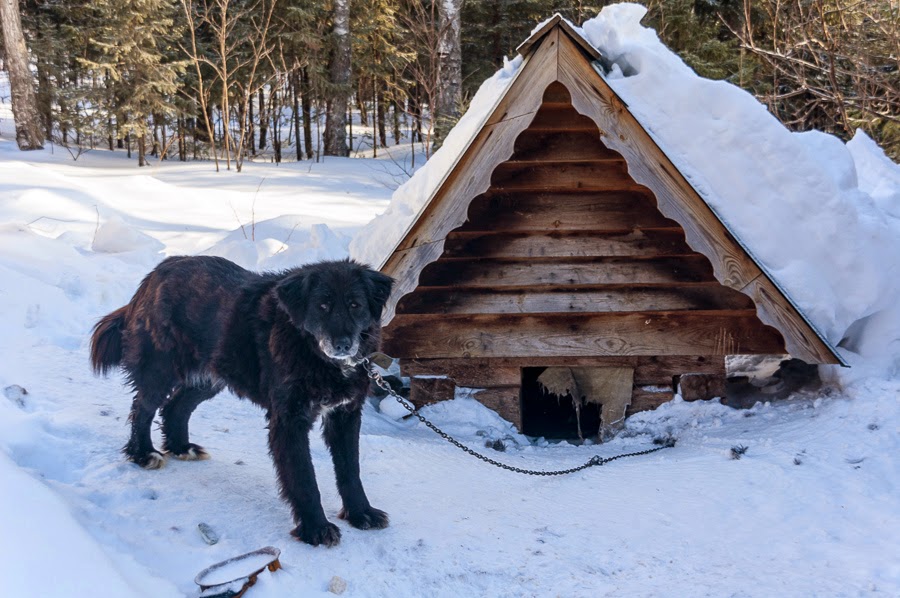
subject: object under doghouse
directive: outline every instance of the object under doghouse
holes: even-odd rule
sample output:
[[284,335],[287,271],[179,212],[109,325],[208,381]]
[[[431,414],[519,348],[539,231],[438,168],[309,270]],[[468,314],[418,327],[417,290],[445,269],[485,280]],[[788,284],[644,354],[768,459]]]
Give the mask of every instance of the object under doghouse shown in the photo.
[[725,396],[725,356],[737,354],[789,354],[808,363],[842,363],[835,352],[669,160],[602,77],[601,55],[563,20],[554,17],[519,48],[525,59],[511,84],[381,268],[397,281],[385,314],[383,352],[399,358],[402,372],[411,377],[411,401],[417,405],[453,397],[457,388],[473,388],[474,397],[517,425],[526,434],[562,437],[609,435],[627,414],[653,408],[671,399],[678,388],[686,401]]

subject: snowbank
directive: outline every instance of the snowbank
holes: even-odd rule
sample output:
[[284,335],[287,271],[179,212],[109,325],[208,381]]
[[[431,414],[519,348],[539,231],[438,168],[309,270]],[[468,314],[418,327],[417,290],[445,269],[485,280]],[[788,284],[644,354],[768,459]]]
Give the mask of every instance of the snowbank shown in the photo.
[[[791,133],[750,94],[729,83],[701,78],[660,42],[655,32],[639,24],[647,9],[635,4],[612,5],[582,26],[586,38],[615,65],[609,82],[638,119],[709,204],[746,245],[827,338],[847,351],[858,351],[867,362],[878,362],[883,373],[896,374],[900,361],[900,224],[899,217],[900,167],[890,162],[861,131],[849,146],[824,132]],[[860,325],[864,321],[878,321],[878,326]]]
[[[840,346],[849,362],[867,364],[883,374],[895,375],[900,369],[900,186],[900,167],[889,160],[862,131],[848,144],[822,132],[791,133],[751,95],[730,83],[700,78],[658,39],[656,32],[639,24],[647,9],[634,3],[608,6],[579,30],[613,65],[608,82],[710,206],[721,217],[831,343]],[[350,246],[353,256],[379,266],[441,181],[458,152],[484,118],[509,79],[509,65],[486,82],[447,144],[407,185],[397,190],[388,211],[362,231]]]

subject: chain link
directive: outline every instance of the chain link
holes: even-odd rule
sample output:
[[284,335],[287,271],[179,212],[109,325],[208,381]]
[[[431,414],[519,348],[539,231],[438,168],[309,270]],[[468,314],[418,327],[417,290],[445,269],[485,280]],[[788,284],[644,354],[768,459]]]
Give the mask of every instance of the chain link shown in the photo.
[[442,438],[468,454],[487,463],[506,470],[523,474],[537,476],[556,476],[570,474],[596,466],[602,466],[618,459],[633,457],[650,454],[674,446],[675,442],[670,439],[660,446],[641,451],[621,454],[612,457],[604,458],[596,455],[582,465],[568,469],[547,471],[523,469],[496,461],[466,446],[442,430],[423,416],[409,401],[398,394],[393,389],[374,368],[370,360],[366,357],[363,361],[370,379],[380,388],[396,399],[399,403],[420,421]]

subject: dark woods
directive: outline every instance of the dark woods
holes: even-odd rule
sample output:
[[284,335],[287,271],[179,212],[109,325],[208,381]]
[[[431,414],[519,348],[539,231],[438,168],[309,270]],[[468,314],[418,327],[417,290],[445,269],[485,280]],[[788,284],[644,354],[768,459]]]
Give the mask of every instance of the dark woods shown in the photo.
[[[564,2],[555,0],[233,0],[24,0],[20,5],[40,127],[45,137],[68,148],[74,157],[92,148],[120,149],[144,164],[149,158],[175,160],[210,159],[223,168],[241,168],[244,159],[303,160],[381,150],[391,144],[424,142],[426,155],[434,149],[465,108],[465,102],[540,21],[558,11],[577,24],[595,15],[607,2]],[[820,128],[848,139],[861,126],[896,158],[900,153],[900,6],[893,0],[649,0],[646,24],[656,28],[661,38],[703,76],[726,79],[751,91],[791,129]]]

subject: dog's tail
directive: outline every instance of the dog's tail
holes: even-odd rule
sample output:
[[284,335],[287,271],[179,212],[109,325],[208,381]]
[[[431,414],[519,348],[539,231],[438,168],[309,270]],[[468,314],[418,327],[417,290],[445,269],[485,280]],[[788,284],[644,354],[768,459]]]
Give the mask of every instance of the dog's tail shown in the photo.
[[126,305],[103,317],[94,327],[91,339],[91,362],[94,373],[98,375],[105,375],[122,361],[122,330],[125,324]]

